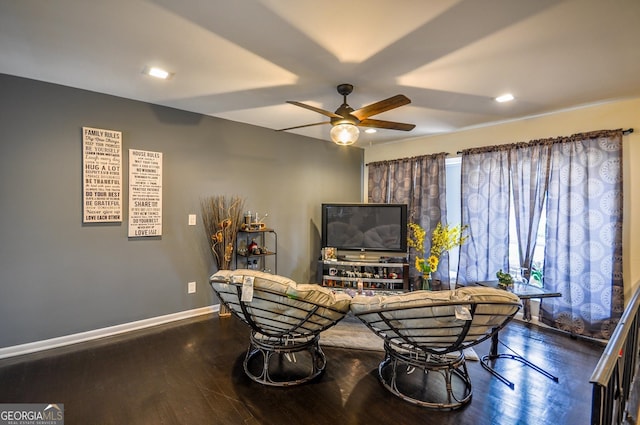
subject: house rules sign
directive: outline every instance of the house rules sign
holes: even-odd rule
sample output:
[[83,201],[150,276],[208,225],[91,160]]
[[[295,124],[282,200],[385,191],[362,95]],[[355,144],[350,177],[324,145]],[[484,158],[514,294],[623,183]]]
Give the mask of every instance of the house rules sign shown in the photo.
[[162,236],[162,164],[163,154],[159,152],[129,149],[129,214],[128,237],[139,237]]

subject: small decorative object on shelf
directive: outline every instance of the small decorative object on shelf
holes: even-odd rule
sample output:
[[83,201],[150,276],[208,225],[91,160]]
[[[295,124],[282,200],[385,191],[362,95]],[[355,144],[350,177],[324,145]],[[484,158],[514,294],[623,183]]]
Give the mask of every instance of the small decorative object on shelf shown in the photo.
[[[277,260],[276,256],[277,246],[277,233],[272,229],[263,227],[258,229],[242,228],[239,232],[236,241],[236,268],[246,268],[266,271],[267,270],[277,273]],[[270,264],[266,264],[268,259]]]
[[266,225],[263,220],[268,216],[268,213],[260,218],[257,211],[254,216],[251,215],[251,211],[247,211],[244,215],[244,221],[241,226],[241,231],[255,231],[262,230],[266,229]]
[[514,282],[512,274],[504,273],[501,268],[496,274],[496,276],[498,279],[498,286],[502,289],[507,289],[513,286]]
[[249,244],[247,248],[247,252],[251,254],[260,254],[258,245],[255,239],[252,239],[250,244]]
[[333,247],[326,247],[322,249],[323,260],[337,260],[337,249]]
[[408,290],[408,265],[405,257],[398,261],[391,262],[387,257],[381,257],[377,260],[359,261],[328,260],[324,259],[319,261],[318,268],[318,282],[325,286],[353,290],[355,294],[370,291],[403,291]]

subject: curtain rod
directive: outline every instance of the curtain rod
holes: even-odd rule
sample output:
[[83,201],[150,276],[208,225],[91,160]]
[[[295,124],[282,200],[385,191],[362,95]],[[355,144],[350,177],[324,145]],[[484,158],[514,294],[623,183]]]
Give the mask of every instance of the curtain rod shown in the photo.
[[366,165],[364,166],[369,166],[369,165],[382,163],[401,162],[406,161],[417,160],[428,157],[435,157],[441,155],[442,155],[446,156],[450,154],[447,152],[440,152],[442,153],[428,154],[421,155],[415,156],[389,160],[376,161],[364,164]]
[[[634,132],[634,129],[632,128],[628,128],[630,129],[623,130],[622,133],[624,135],[628,135]],[[457,151],[458,156],[459,155],[463,153],[462,151]]]

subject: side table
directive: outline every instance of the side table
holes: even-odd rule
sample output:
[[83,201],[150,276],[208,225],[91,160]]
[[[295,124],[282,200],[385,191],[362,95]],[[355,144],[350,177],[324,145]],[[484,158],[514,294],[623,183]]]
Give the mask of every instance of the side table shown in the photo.
[[[482,366],[500,380],[514,390],[514,384],[499,373],[488,363],[492,361],[494,365],[497,359],[510,359],[518,361],[556,382],[560,381],[557,377],[546,371],[518,354],[502,353],[498,353],[498,344],[500,343],[513,352],[509,347],[499,341],[498,332],[494,332],[491,339],[491,346],[489,354],[482,357],[481,362]],[[508,290],[519,297],[523,303],[523,316],[525,320],[530,321],[531,315],[530,300],[535,298],[538,299],[556,297],[562,297],[561,293],[549,291],[543,288],[537,287],[523,283],[514,283],[513,288]],[[498,288],[498,280],[478,282],[476,284],[482,286]]]

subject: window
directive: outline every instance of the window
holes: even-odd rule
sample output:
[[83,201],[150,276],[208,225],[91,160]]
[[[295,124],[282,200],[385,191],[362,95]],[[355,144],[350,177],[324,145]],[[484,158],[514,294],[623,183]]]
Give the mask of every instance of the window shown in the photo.
[[[544,258],[546,218],[546,205],[542,211],[539,225],[537,235],[533,258],[531,276],[528,282],[533,285],[543,287],[542,282]],[[520,260],[515,217],[515,209],[513,203],[513,196],[510,200],[509,235],[509,273],[514,276],[522,276],[523,271],[520,266],[521,262]]]
[[[447,222],[453,225],[461,223],[461,157],[446,158],[446,188]],[[538,286],[542,286],[542,280],[544,257],[546,214],[546,207],[542,213],[537,238],[536,247],[534,253],[532,276],[530,283]],[[513,204],[513,198],[511,198],[510,215],[509,244],[509,273],[515,276],[521,276],[520,262],[515,219],[515,214]],[[456,281],[459,257],[458,256],[459,248],[457,247],[450,252],[449,266],[450,268],[449,272],[452,283]]]
[[[447,221],[450,225],[461,224],[461,218],[461,157],[449,158],[445,159],[446,171],[446,199]],[[459,259],[459,247],[456,247],[449,252],[449,273],[451,282],[456,282]]]

